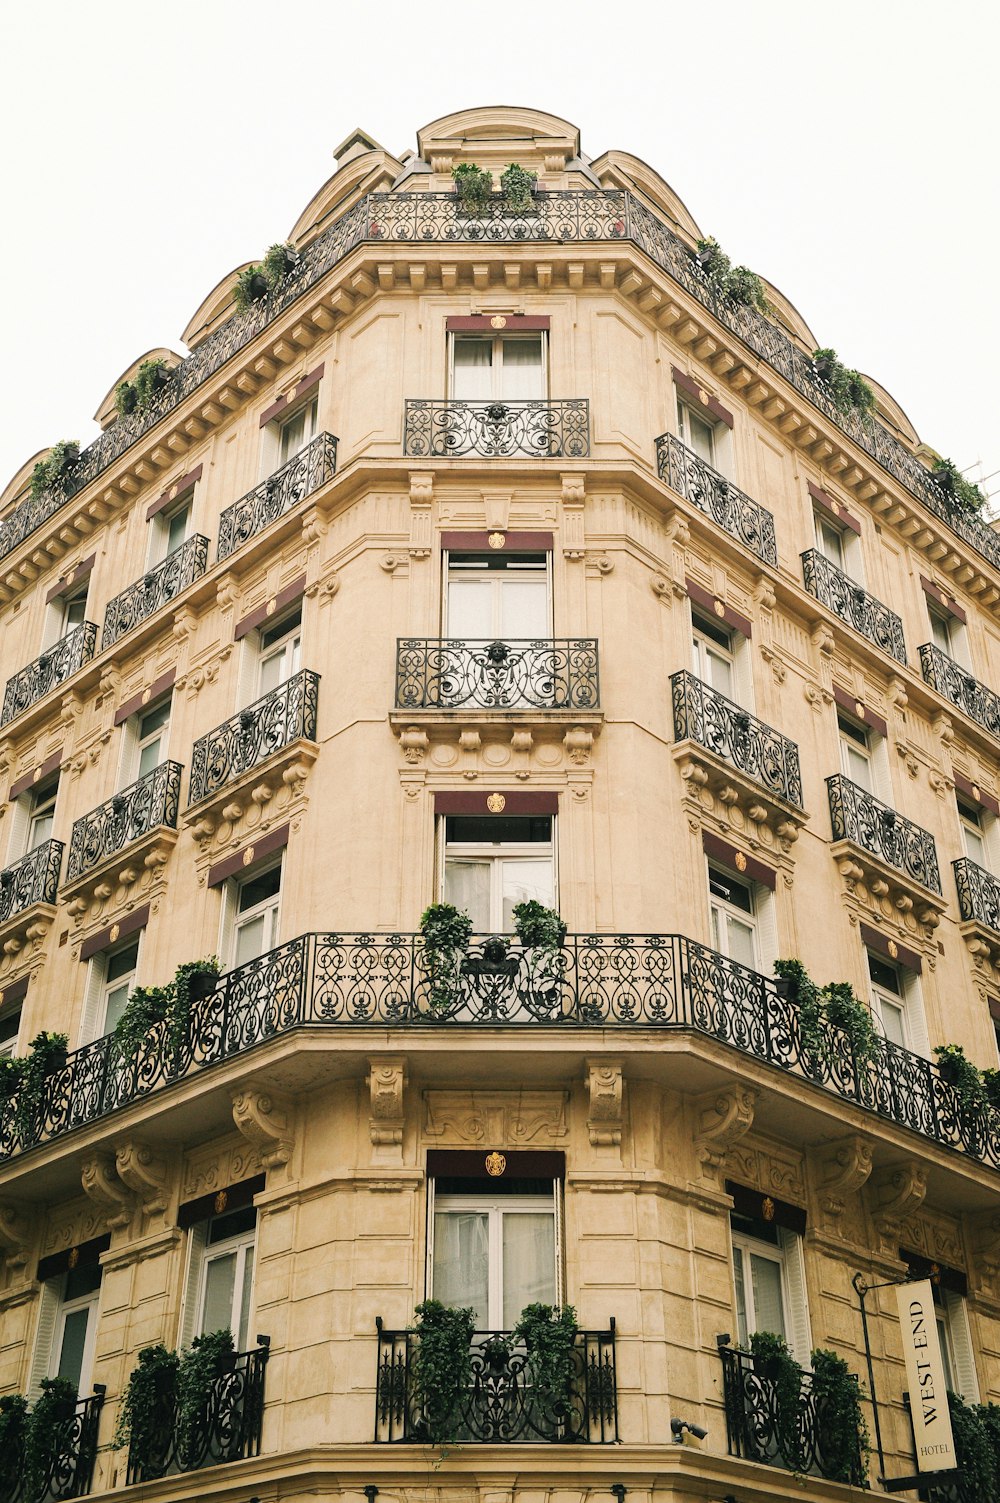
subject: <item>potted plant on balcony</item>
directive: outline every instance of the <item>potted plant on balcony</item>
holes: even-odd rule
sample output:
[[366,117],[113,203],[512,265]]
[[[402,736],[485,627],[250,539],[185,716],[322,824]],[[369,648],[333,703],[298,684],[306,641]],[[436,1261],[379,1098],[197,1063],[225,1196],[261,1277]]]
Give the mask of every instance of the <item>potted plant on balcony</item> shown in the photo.
[[778,959],[773,966],[778,979],[778,994],[792,1003],[797,1019],[801,1056],[804,1067],[811,1073],[821,1067],[826,1039],[822,1024],[822,1007],[820,991],[798,959]]
[[940,1075],[957,1093],[964,1109],[980,1110],[987,1105],[987,1097],[982,1075],[976,1065],[966,1057],[963,1046],[956,1044],[947,1044],[934,1047],[933,1052],[937,1058]]
[[962,1473],[962,1498],[974,1500],[996,1499],[1000,1486],[1000,1456],[996,1449],[996,1421],[993,1415],[983,1416],[983,1409],[994,1409],[995,1406],[970,1406],[954,1393],[948,1392],[948,1399],[957,1463]]
[[72,470],[79,458],[80,449],[77,441],[62,440],[54,445],[45,459],[40,461],[34,466],[29,484],[29,492],[32,499],[37,501],[45,493],[51,491],[61,491],[65,493]]
[[193,1008],[213,994],[217,985],[220,968],[219,957],[213,957],[183,963],[177,968],[173,981],[173,998],[167,1017],[166,1043],[176,1063],[179,1054],[190,1034],[190,1019]]
[[21,1061],[21,1079],[15,1107],[17,1129],[22,1145],[28,1146],[38,1139],[42,1125],[40,1119],[43,1095],[46,1081],[67,1063],[68,1034],[42,1031],[30,1042],[28,1055]]
[[1000,1069],[988,1068],[982,1071],[982,1083],[988,1104],[995,1110],[1000,1110]]
[[493,182],[491,173],[473,163],[462,163],[453,168],[452,173],[462,215],[475,218],[483,217],[488,209]]
[[415,1309],[417,1340],[409,1368],[415,1410],[421,1417],[426,1437],[432,1444],[445,1443],[452,1438],[471,1379],[471,1344],[474,1331],[474,1311],[470,1308],[450,1309],[437,1300],[427,1299]]
[[452,1005],[458,993],[462,960],[472,934],[472,921],[468,914],[460,911],[450,903],[430,904],[421,917],[420,929],[423,940],[422,966],[429,984],[429,1004],[432,1011],[442,1010]]
[[247,267],[238,275],[234,288],[234,299],[238,313],[243,313],[253,304],[272,292],[281,280],[295,265],[299,255],[291,244],[276,243],[269,248],[261,263],[254,263]]
[[519,216],[529,214],[533,211],[537,177],[516,163],[510,163],[500,176],[500,185],[504,198],[504,205],[506,213]]
[[170,985],[163,987],[137,987],[130,993],[126,1005],[116,1023],[112,1034],[113,1050],[122,1062],[133,1060],[141,1046],[155,1027],[165,1021],[173,995],[173,989]]
[[222,1329],[193,1338],[192,1345],[180,1354],[177,1379],[177,1449],[180,1456],[189,1457],[199,1449],[200,1434],[204,1426],[216,1381],[234,1368],[236,1356],[232,1332]]
[[528,999],[536,1004],[541,1004],[548,1013],[559,1004],[559,986],[564,973],[562,950],[567,932],[566,925],[558,912],[533,899],[513,906],[513,916],[517,938],[527,952],[528,988]]
[[750,1334],[749,1342],[755,1373],[772,1385],[774,1397],[774,1412],[778,1442],[788,1464],[797,1465],[800,1450],[799,1431],[802,1408],[802,1386],[803,1370],[791,1354],[783,1337],[771,1332],[761,1331]]
[[76,1385],[68,1379],[61,1377],[41,1379],[39,1396],[32,1407],[25,1426],[22,1473],[24,1485],[24,1497],[31,1498],[45,1496],[47,1482],[52,1461],[62,1448],[61,1440],[74,1416],[78,1398]]
[[717,294],[732,305],[752,307],[764,314],[774,312],[767,298],[761,278],[744,265],[734,266],[715,238],[697,240],[694,259],[708,283]]
[[571,1420],[573,1412],[573,1389],[576,1370],[575,1347],[579,1331],[574,1307],[567,1305],[561,1308],[541,1303],[533,1303],[523,1309],[512,1333],[513,1339],[524,1344],[526,1355],[526,1370],[532,1393],[532,1406],[541,1418],[563,1426]]
[[825,1462],[824,1473],[830,1480],[862,1486],[866,1485],[870,1450],[870,1437],[862,1410],[859,1380],[840,1356],[831,1350],[816,1349],[811,1352],[812,1386],[821,1451]]
[[851,1042],[855,1063],[860,1067],[866,1065],[878,1052],[878,1038],[875,1029],[870,1008],[856,996],[850,984],[845,982],[836,983],[830,982],[821,991],[821,1004],[826,1022],[846,1034]]
[[873,390],[857,370],[845,366],[832,348],[818,348],[812,354],[812,372],[814,380],[824,389],[837,409],[844,414],[854,411],[863,417],[873,410],[875,402]]
[[932,478],[937,485],[949,509],[958,514],[973,517],[979,517],[987,499],[980,488],[966,479],[950,459],[938,458],[933,463]]
[[112,1445],[115,1450],[128,1447],[135,1475],[156,1475],[160,1468],[169,1440],[176,1405],[179,1358],[177,1352],[169,1350],[161,1342],[139,1350],[136,1366],[130,1375],[120,1402]]
[[13,1393],[0,1396],[0,1496],[14,1497],[20,1481],[28,1415],[27,1399],[21,1394]]

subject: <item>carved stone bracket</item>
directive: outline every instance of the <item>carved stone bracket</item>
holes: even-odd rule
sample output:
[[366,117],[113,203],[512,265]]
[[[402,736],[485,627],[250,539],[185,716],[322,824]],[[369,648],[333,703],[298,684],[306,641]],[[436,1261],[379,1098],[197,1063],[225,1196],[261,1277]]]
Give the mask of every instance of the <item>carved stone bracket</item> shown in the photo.
[[407,1081],[405,1059],[399,1058],[370,1059],[367,1081],[369,1087],[371,1113],[369,1123],[370,1139],[374,1146],[402,1145],[404,1121],[404,1094]]
[[733,1086],[722,1090],[709,1092],[693,1101],[697,1130],[694,1141],[704,1176],[721,1188],[723,1166],[729,1149],[751,1130],[758,1091],[740,1086]]
[[869,1140],[858,1134],[854,1134],[837,1142],[825,1146],[816,1154],[815,1165],[818,1172],[818,1199],[828,1231],[839,1232],[848,1196],[854,1194],[866,1183],[872,1173],[872,1147]]
[[591,1146],[620,1146],[622,1141],[623,1123],[623,1084],[621,1059],[587,1059],[586,1063],[587,1073],[585,1083],[589,1099],[588,1129]]
[[81,1161],[81,1183],[86,1196],[97,1206],[108,1226],[112,1228],[122,1228],[130,1225],[135,1209],[135,1200],[131,1191],[118,1176],[115,1158],[111,1154],[96,1152]]
[[147,1143],[139,1140],[130,1140],[116,1146],[115,1165],[119,1179],[137,1196],[144,1213],[151,1214],[165,1211],[168,1201],[168,1162]]
[[234,1123],[242,1136],[257,1149],[261,1164],[267,1169],[288,1163],[294,1145],[291,1106],[287,1098],[278,1092],[262,1087],[248,1084],[235,1087],[231,1093]]
[[970,1219],[969,1236],[973,1282],[976,1292],[996,1300],[1000,1299],[1000,1212],[992,1211]]
[[880,1240],[880,1252],[897,1258],[902,1224],[918,1210],[925,1198],[927,1187],[927,1169],[914,1160],[906,1160],[881,1171],[871,1182],[874,1197],[873,1221]]
[[24,1267],[28,1260],[28,1251],[34,1228],[26,1207],[12,1202],[0,1202],[0,1247],[4,1248],[6,1265],[13,1269]]

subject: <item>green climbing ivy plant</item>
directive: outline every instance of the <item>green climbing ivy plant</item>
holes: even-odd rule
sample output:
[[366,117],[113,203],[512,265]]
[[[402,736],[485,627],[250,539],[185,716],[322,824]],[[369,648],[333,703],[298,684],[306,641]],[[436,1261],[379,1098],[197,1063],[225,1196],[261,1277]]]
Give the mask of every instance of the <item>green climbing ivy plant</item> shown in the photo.
[[982,1110],[987,1104],[988,1098],[983,1076],[978,1067],[966,1057],[963,1045],[950,1043],[936,1046],[933,1051],[937,1058],[939,1071],[943,1079],[954,1088],[964,1108],[971,1110]]
[[813,377],[829,396],[838,410],[844,414],[855,411],[863,416],[872,412],[875,402],[874,391],[857,370],[845,366],[832,348],[817,348],[812,355]]
[[45,1084],[50,1075],[65,1064],[68,1041],[68,1034],[42,1031],[30,1042],[28,1055],[20,1059],[21,1074],[15,1102],[15,1121],[19,1137],[23,1145],[33,1142],[38,1129],[38,1121]]
[[575,1370],[575,1345],[579,1331],[575,1308],[569,1305],[558,1307],[534,1302],[523,1309],[512,1332],[513,1341],[524,1343],[528,1376],[535,1400],[543,1414],[564,1423],[571,1418]]
[[822,1450],[826,1466],[825,1474],[832,1480],[862,1486],[866,1484],[871,1447],[870,1436],[861,1405],[861,1392],[858,1378],[836,1352],[817,1348],[811,1352],[812,1392],[816,1407],[817,1422],[822,1438]]
[[28,1498],[42,1495],[60,1431],[74,1415],[78,1397],[76,1385],[66,1378],[56,1377],[42,1379],[39,1396],[28,1415],[24,1431],[23,1465],[24,1493]]
[[433,1444],[446,1443],[451,1440],[460,1415],[461,1404],[471,1378],[471,1343],[474,1330],[474,1311],[470,1308],[450,1309],[437,1300],[427,1299],[415,1309],[417,1339],[409,1370],[417,1409],[422,1416],[427,1438]]
[[714,237],[697,240],[694,258],[706,279],[717,294],[734,306],[749,306],[766,315],[772,313],[773,309],[766,295],[762,279],[744,265],[734,265]]
[[45,459],[35,463],[29,482],[29,492],[32,499],[37,500],[46,493],[52,491],[65,491],[72,470],[79,458],[80,448],[78,441],[61,440],[54,445]]
[[178,1449],[182,1452],[190,1452],[196,1440],[198,1429],[216,1379],[232,1365],[235,1351],[232,1332],[226,1329],[204,1334],[194,1338],[190,1346],[180,1354],[177,1378],[177,1405]]
[[787,994],[797,1010],[800,1040],[805,1063],[818,1069],[832,1050],[838,1047],[836,1036],[831,1036],[831,1029],[838,1030],[850,1039],[856,1064],[861,1068],[875,1057],[880,1045],[869,1007],[857,997],[848,982],[832,982],[821,988],[810,977],[801,962],[796,959],[783,959],[775,962],[774,971],[785,983]]
[[136,1368],[131,1373],[119,1406],[112,1445],[115,1450],[129,1447],[141,1470],[151,1461],[150,1441],[160,1427],[163,1412],[172,1412],[175,1404],[179,1363],[179,1355],[159,1342],[139,1350]]
[[468,914],[447,903],[430,904],[421,916],[420,927],[423,943],[423,962],[430,985],[429,1004],[433,1010],[445,1008],[454,1001],[457,991],[461,960],[468,945],[472,932],[472,921]]
[[123,1060],[131,1060],[154,1028],[165,1023],[163,1043],[167,1056],[173,1057],[187,1037],[192,1004],[217,978],[220,968],[217,956],[184,963],[177,968],[173,981],[162,987],[139,987],[132,992],[113,1032],[114,1049]]

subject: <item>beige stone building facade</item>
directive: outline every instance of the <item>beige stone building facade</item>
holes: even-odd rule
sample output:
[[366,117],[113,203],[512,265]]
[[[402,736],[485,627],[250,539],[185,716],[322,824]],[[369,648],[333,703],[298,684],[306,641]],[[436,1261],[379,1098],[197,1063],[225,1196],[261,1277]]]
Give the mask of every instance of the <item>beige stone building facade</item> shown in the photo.
[[[103,433],[48,490],[29,491],[34,455],[2,493],[0,607],[6,687],[1,728],[0,1037],[17,1057],[43,1029],[69,1037],[28,1106],[24,1081],[0,1114],[0,1390],[33,1396],[60,1370],[103,1398],[79,1409],[71,1488],[152,1499],[346,1498],[539,1503],[656,1499],[846,1499],[858,1490],[829,1477],[807,1414],[798,1475],[767,1427],[767,1385],[738,1354],[755,1330],[781,1331],[798,1360],[831,1348],[860,1376],[874,1429],[857,1276],[869,1287],[866,1310],[886,1476],[914,1471],[894,1283],[931,1270],[949,1383],[971,1402],[1000,1401],[1000,1125],[939,1074],[933,1047],[957,1042],[980,1067],[996,1066],[1000,986],[1000,536],[950,505],[903,410],[878,386],[872,419],[836,407],[811,360],[819,341],[776,288],[768,315],[720,298],[693,256],[702,231],[662,178],[628,152],[585,156],[575,127],[540,111],[478,108],[432,123],[400,159],[357,132],[288,237],[295,259],[270,292],[236,313],[230,272],[191,319],[149,403],[119,417],[113,387],[97,413]],[[510,1330],[524,1304],[570,1302],[579,1320],[572,1417],[540,1418],[507,1358],[476,1347],[476,1390],[451,1446],[429,1446],[404,1381],[414,1307],[428,1296],[475,1308],[477,1331]],[[194,1457],[165,1441],[144,1474],[111,1446],[118,1403],[144,1346],[180,1347],[224,1324],[245,1356],[215,1385],[210,1435]],[[174,1029],[159,1023],[131,1053],[113,1041],[130,988],[165,985],[180,964],[217,954],[223,976]],[[830,1027],[813,1047],[773,962],[791,957],[871,1003],[872,1048]],[[423,909],[442,899],[470,912],[476,936],[441,1000],[417,934]],[[520,207],[495,190],[480,214],[461,212],[451,170],[473,162],[499,178],[512,160],[538,177]],[[570,932],[557,957],[511,942],[513,905],[531,896],[558,910]],[[41,1496],[72,1496],[54,1469]]]

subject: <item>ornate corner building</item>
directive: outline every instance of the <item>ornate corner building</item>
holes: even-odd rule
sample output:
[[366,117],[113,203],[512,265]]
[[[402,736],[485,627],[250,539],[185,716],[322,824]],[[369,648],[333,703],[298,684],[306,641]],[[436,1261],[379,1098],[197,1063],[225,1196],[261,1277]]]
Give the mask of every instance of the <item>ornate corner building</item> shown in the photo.
[[[932,1266],[949,1382],[970,1401],[1000,1400],[1000,1117],[968,1106],[934,1061],[933,1046],[955,1041],[981,1066],[996,1065],[1000,980],[1000,536],[944,500],[920,439],[886,391],[867,420],[836,407],[813,371],[814,335],[774,288],[769,315],[720,297],[692,255],[700,230],[664,180],[627,152],[585,157],[573,125],[531,109],[474,109],[431,123],[401,160],[358,133],[290,234],[296,258],[270,292],[236,313],[229,275],[196,311],[153,399],[125,416],[103,401],[100,433],[59,486],[30,491],[31,459],[5,488],[0,519],[0,608],[6,681],[0,738],[0,1039],[18,1057],[41,1031],[68,1034],[33,1095],[0,1101],[0,1390],[38,1396],[46,1377],[71,1376],[82,1397],[57,1427],[42,1479],[0,1478],[18,1503],[68,1497],[394,1499],[446,1503],[603,1499],[839,1499],[855,1495],[825,1454],[823,1413],[805,1399],[793,1438],[745,1349],[754,1331],[777,1331],[808,1370],[813,1348],[834,1349],[870,1388],[854,1275],[881,1286]],[[220,1326],[232,1329],[237,1354],[214,1378],[194,1429],[168,1404],[145,1447],[112,1448],[117,1409],[143,1347],[180,1348]],[[414,1307],[427,1297],[474,1309],[476,1330],[451,1446],[433,1447],[414,1387]],[[871,1001],[875,1046],[811,1048],[772,965],[783,956]],[[889,1287],[870,1294],[867,1315],[886,1475],[914,1470],[896,1307]],[[532,1302],[576,1307],[570,1402],[544,1406],[519,1343],[497,1340]],[[114,1030],[132,989],[165,985],[180,964],[218,954],[222,974],[128,1048]],[[439,899],[469,911],[476,936],[442,990],[429,972],[418,922]],[[474,162],[498,178],[512,160],[538,177],[527,202],[462,210],[451,169]],[[554,954],[511,943],[513,905],[530,897],[559,910],[570,932]]]

